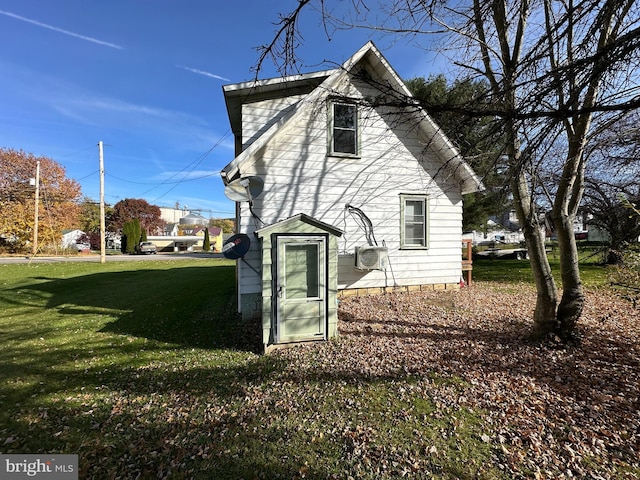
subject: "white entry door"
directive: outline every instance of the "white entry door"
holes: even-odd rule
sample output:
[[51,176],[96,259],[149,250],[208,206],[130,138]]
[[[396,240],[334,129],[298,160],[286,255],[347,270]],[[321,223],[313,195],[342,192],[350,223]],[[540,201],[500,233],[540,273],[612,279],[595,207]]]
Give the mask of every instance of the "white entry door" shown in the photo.
[[319,339],[326,339],[327,312],[326,307],[327,292],[326,269],[326,237],[287,236],[278,238],[277,243],[278,256],[277,271],[274,279],[276,298],[276,340],[281,343]]

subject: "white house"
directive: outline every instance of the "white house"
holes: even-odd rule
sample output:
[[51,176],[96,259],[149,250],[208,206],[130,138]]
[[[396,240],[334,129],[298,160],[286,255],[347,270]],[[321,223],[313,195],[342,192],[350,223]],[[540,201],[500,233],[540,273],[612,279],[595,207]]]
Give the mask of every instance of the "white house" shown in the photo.
[[243,317],[262,317],[264,345],[325,338],[336,334],[336,300],[341,295],[428,288],[458,288],[461,277],[462,195],[482,189],[481,182],[438,127],[412,98],[409,91],[373,43],[369,42],[339,68],[308,74],[223,86],[223,90],[236,146],[236,157],[220,172],[227,192],[247,189],[246,199],[242,193],[236,204],[237,231],[251,245],[237,262],[238,305]]
[[80,238],[85,235],[84,231],[78,229],[63,232],[61,242],[62,249],[73,248],[73,249],[77,248],[77,243]]

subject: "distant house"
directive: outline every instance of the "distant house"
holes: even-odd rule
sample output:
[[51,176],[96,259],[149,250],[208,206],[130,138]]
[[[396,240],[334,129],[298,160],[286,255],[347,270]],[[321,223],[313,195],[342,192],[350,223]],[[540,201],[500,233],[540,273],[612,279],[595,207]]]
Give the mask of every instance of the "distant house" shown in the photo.
[[209,233],[211,248],[212,251],[216,252],[220,252],[222,248],[223,244],[223,235],[222,228],[218,227],[209,227]]
[[241,242],[248,242],[248,250],[237,263],[238,307],[243,317],[261,318],[265,349],[274,344],[329,338],[337,333],[337,298],[341,295],[362,294],[401,290],[459,288],[462,271],[462,195],[482,189],[482,183],[439,128],[411,97],[410,92],[373,43],[367,43],[339,68],[302,75],[229,85],[223,88],[236,148],[236,157],[222,169],[221,176],[227,189],[248,189],[248,199],[238,199],[236,223]]
[[[197,214],[190,213],[179,219],[179,223],[166,223],[164,230],[163,235],[157,236],[148,236],[148,240],[155,242],[161,252],[191,252],[203,246],[204,238],[204,231],[209,220]],[[209,232],[212,251],[220,251],[223,243],[222,230],[217,227],[210,227]]]
[[[222,229],[219,227],[209,227],[209,242],[211,245],[211,252],[219,252],[222,248]],[[204,227],[201,232],[204,237]],[[200,233],[195,234],[200,236]]]
[[86,235],[84,231],[77,229],[72,230],[64,230],[62,236],[61,245],[63,249],[67,249],[71,248],[76,249],[79,239]]
[[164,227],[164,235],[167,236],[177,236],[178,234],[178,223],[166,223]]
[[[222,229],[218,227],[208,227],[210,243],[212,251],[220,251],[222,247],[223,242]],[[191,234],[192,235],[204,238],[205,232],[206,227],[196,227]]]
[[112,232],[106,232],[106,237],[105,241],[106,245],[106,248],[111,249],[121,250],[121,245],[122,247],[121,241],[122,239],[120,234]]
[[180,219],[179,224],[179,228],[183,235],[195,235],[196,229],[204,229],[208,223],[208,219],[197,214],[192,213]]

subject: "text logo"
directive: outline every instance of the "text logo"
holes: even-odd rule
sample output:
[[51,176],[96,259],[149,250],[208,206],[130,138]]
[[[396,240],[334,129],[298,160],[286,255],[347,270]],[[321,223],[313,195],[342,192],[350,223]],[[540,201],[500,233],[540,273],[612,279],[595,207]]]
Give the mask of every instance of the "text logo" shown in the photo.
[[18,454],[0,454],[0,478],[4,480],[31,479],[64,480],[78,480],[78,455]]

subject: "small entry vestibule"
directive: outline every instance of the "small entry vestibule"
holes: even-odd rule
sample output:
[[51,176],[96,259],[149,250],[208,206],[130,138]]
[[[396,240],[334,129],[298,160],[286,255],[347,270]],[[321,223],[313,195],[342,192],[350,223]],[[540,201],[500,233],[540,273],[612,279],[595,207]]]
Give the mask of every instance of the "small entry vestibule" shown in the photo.
[[305,341],[324,340],[337,335],[337,258],[338,238],[343,234],[339,229],[304,214],[299,214],[258,230],[255,235],[261,240],[262,258],[262,319],[263,341],[266,352],[271,346]]

